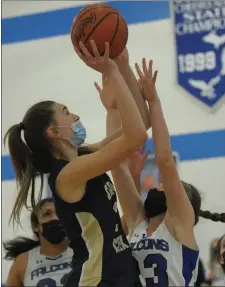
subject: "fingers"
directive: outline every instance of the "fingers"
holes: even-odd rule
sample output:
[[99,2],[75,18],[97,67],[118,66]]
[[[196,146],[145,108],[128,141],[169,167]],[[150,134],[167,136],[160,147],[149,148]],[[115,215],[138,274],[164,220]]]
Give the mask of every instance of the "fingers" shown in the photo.
[[148,70],[148,74],[152,79],[152,70],[153,64],[153,60],[151,60],[149,61]]
[[[95,42],[94,40],[90,40],[90,44],[93,52],[93,55],[90,53],[82,41],[79,42],[79,44],[81,51],[78,50],[80,49],[75,48],[75,50],[78,55],[83,61],[88,62],[99,61],[103,58],[101,57]],[[104,60],[108,60],[109,56],[109,43],[105,43],[105,50],[104,57],[103,55]],[[94,54],[94,58],[93,56]]]
[[157,69],[154,73],[153,77],[152,81],[153,80],[154,85],[155,85],[157,78],[158,74],[158,70]]
[[91,40],[90,41],[90,42],[93,52],[94,55],[97,60],[100,60],[100,56],[97,46],[96,47],[95,41]]
[[144,77],[145,77],[140,68],[138,64],[136,62],[135,64],[135,68],[139,77],[140,80],[144,79]]
[[107,41],[105,44],[105,51],[104,56],[103,56],[106,61],[109,57],[110,52],[109,49],[109,44]]
[[95,87],[99,94],[101,94],[102,90],[102,89],[98,84],[97,82],[94,82]]
[[135,62],[135,67],[138,75],[139,77],[139,83],[140,85],[140,80],[144,80],[144,78],[149,77],[153,80],[155,75],[155,80],[156,82],[157,74],[155,71],[153,78],[152,76],[153,72],[153,60],[150,60],[147,68],[147,65],[146,60],[144,57],[142,60],[142,65],[143,73],[141,70],[138,64],[136,63]]
[[157,78],[158,74],[158,70],[154,71],[154,75],[153,72],[153,60],[150,60],[147,68],[146,60],[144,57],[142,60],[142,65],[143,73],[141,70],[138,64],[136,63],[135,62],[135,67],[138,75],[139,77],[138,81],[141,91],[143,87],[143,83],[148,79],[152,80],[152,83],[155,85]]
[[144,57],[142,60],[142,66],[144,75],[147,76],[148,74],[148,69],[146,64],[146,60]]
[[80,41],[79,44],[80,48],[83,53],[84,56],[87,61],[91,61],[89,60],[93,59],[93,57],[88,50],[82,41]]
[[74,48],[75,52],[77,53],[81,60],[85,61],[86,63],[86,60],[84,56],[80,51],[78,48]]

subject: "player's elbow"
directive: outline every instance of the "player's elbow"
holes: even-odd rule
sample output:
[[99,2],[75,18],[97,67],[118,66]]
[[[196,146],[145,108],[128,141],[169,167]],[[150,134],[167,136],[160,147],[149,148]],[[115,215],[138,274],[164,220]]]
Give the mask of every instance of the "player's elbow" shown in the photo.
[[142,130],[144,131],[141,131],[132,136],[132,138],[128,138],[127,140],[129,141],[129,146],[133,149],[131,150],[136,151],[138,149],[147,141],[148,137],[146,130]]

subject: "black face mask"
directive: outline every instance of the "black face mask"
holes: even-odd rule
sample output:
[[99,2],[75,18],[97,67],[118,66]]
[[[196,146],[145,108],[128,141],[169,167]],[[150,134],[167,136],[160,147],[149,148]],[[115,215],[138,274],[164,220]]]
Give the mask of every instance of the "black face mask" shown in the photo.
[[150,189],[148,193],[147,197],[144,203],[144,208],[146,212],[146,216],[149,218],[151,218],[166,212],[167,208],[166,203],[166,197],[164,192],[163,191],[159,191],[156,189]]
[[53,244],[59,244],[65,239],[66,235],[63,227],[59,220],[53,220],[42,224],[43,229],[42,236],[48,241]]

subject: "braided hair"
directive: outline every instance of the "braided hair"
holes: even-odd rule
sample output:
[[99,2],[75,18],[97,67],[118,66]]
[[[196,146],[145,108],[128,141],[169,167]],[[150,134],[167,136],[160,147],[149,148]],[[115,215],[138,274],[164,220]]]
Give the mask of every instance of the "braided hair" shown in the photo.
[[209,219],[215,222],[220,222],[225,223],[225,213],[212,213],[209,211],[204,211],[200,210],[199,216],[200,216],[206,219]]
[[185,190],[192,205],[194,211],[195,217],[195,224],[197,224],[199,220],[199,217],[206,218],[204,219],[209,219],[215,222],[220,222],[225,223],[225,213],[212,213],[209,211],[205,211],[201,210],[201,198],[200,193],[197,188],[190,184],[183,181],[182,182],[183,186]]

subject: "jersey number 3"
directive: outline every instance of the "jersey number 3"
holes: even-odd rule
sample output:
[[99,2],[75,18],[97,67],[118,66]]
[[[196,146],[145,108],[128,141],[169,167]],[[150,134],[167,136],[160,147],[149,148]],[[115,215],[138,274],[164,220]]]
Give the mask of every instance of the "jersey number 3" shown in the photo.
[[153,277],[149,278],[145,278],[147,287],[162,287],[167,286],[169,285],[168,281],[167,266],[167,260],[160,254],[150,254],[145,258],[144,263],[144,268],[149,269],[147,268],[152,268],[153,272]]

